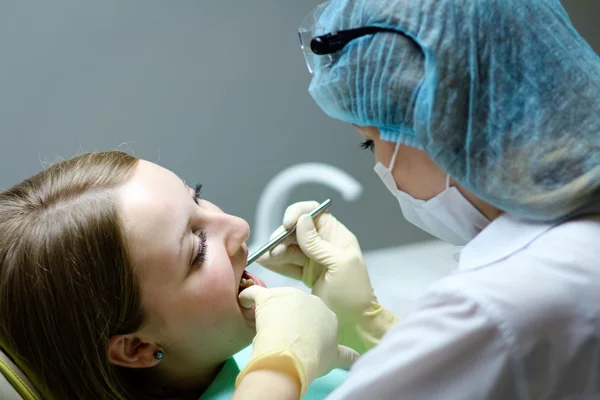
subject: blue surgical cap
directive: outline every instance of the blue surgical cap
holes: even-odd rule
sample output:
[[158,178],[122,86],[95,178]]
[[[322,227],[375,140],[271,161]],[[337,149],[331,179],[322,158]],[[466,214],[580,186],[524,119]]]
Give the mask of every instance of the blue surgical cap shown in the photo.
[[320,33],[363,27],[392,28],[396,33],[378,33],[353,40],[328,63],[317,63],[309,90],[316,103],[331,117],[359,125],[378,127],[382,139],[405,144],[425,151],[442,169],[483,200],[507,212],[527,219],[549,221],[560,219],[589,204],[600,200],[600,59],[576,31],[558,0],[331,0],[317,22]]

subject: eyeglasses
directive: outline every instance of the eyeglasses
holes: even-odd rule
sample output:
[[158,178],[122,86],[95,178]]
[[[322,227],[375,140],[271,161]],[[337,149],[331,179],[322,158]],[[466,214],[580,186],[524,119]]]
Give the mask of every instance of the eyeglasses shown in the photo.
[[342,30],[335,33],[324,33],[322,28],[319,24],[320,17],[330,1],[327,1],[310,12],[305,18],[299,28],[299,38],[308,70],[312,74],[316,66],[325,67],[330,66],[333,60],[332,54],[341,50],[351,41],[360,37],[373,34],[380,32],[397,32],[393,29],[374,27],[364,27],[346,30]]

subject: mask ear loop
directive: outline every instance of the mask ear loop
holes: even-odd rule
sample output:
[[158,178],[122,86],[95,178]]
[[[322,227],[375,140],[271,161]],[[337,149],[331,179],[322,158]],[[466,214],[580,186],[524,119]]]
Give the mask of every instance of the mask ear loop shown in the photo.
[[450,185],[449,187],[450,180],[450,176],[451,175],[447,174],[446,181],[446,190],[449,189]]
[[396,143],[395,149],[391,160],[388,169],[390,171],[392,171],[393,166],[394,166],[397,155],[399,150],[400,145],[400,141],[399,139]]

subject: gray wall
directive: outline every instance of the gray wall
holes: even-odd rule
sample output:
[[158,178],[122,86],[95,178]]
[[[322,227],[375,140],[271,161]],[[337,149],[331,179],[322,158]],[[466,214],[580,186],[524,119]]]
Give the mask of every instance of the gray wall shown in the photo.
[[[397,204],[372,172],[373,156],[359,149],[359,137],[350,126],[329,119],[315,106],[307,92],[309,77],[298,45],[296,29],[307,12],[321,1],[261,0],[250,1],[228,0],[211,1],[193,0],[104,0],[100,1],[62,0],[46,1],[0,0],[0,187],[5,188],[38,171],[45,162],[73,156],[79,151],[111,150],[126,142],[122,148],[173,170],[189,182],[203,181],[206,196],[226,211],[246,218],[252,225],[256,203],[264,186],[279,170],[303,161],[322,161],[344,169],[360,181],[366,189],[360,201],[345,204],[338,195],[318,186],[306,186],[294,192],[293,200],[332,198],[336,203],[333,210],[357,235],[366,250],[427,239],[427,235],[403,222]],[[596,49],[600,49],[598,16],[600,8],[599,0],[573,0],[564,2],[577,27]]]

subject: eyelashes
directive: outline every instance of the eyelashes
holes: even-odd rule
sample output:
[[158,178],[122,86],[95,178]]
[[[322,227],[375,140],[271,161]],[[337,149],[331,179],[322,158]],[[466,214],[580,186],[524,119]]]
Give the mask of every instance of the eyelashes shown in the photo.
[[201,264],[205,261],[207,249],[207,236],[205,232],[204,231],[200,231],[197,235],[200,239],[200,245],[196,254],[192,262],[192,266],[195,267],[199,266]]
[[374,149],[374,144],[373,140],[364,140],[360,145],[361,148],[366,150],[367,149],[371,150],[372,152]]
[[201,183],[197,183],[194,189],[195,196],[195,200],[197,204],[199,203],[202,197],[202,185]]
[[[197,267],[201,265],[205,261],[207,250],[207,236],[205,231],[201,231],[196,234],[200,239],[200,244],[197,252],[192,262],[192,267]],[[202,198],[202,183],[197,183],[194,188],[194,201],[199,204]]]

